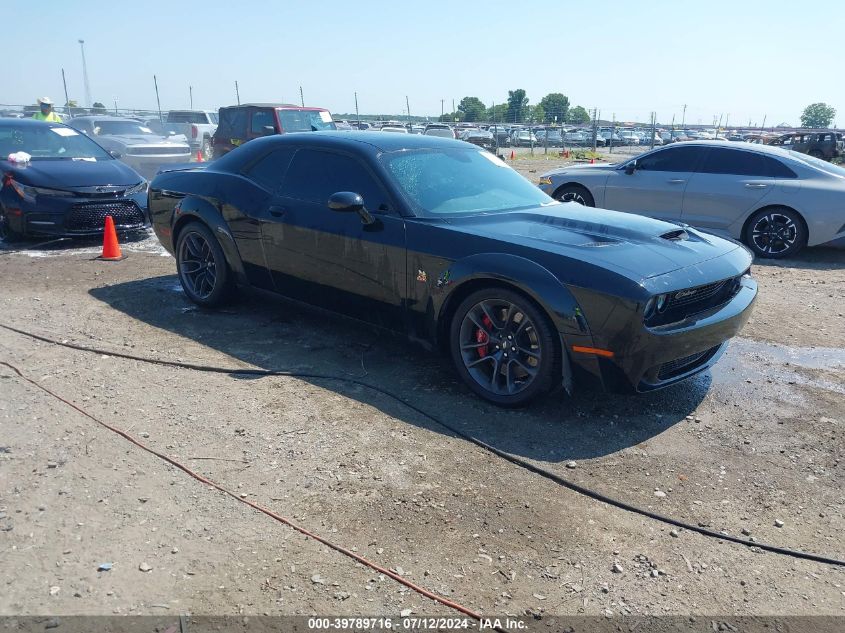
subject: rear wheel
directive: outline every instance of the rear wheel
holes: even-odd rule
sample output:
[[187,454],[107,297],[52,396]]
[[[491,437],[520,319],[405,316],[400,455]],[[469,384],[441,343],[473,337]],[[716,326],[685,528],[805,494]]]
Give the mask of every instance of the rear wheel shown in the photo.
[[230,296],[233,284],[233,277],[220,244],[207,226],[199,222],[191,222],[180,231],[177,241],[176,251],[177,269],[180,282],[186,294],[191,301],[203,307],[213,307],[223,304]]
[[747,225],[745,235],[745,241],[755,254],[764,258],[782,258],[794,255],[804,247],[807,241],[807,233],[802,218],[794,210],[784,207],[772,207],[772,208],[760,210],[751,217]]
[[824,160],[824,156],[822,152],[818,149],[814,149],[809,152],[809,155],[815,158]]
[[551,390],[555,383],[555,372],[559,364],[559,347],[556,342],[556,335],[547,317],[529,300],[520,294],[503,288],[491,288],[474,292],[459,305],[453,317],[450,332],[450,352],[458,373],[471,390],[485,399],[500,406],[515,407],[524,405],[533,399]]
[[585,188],[579,185],[574,185],[570,184],[562,187],[554,192],[554,198],[562,202],[575,202],[584,206],[595,207],[595,202],[589,191]]

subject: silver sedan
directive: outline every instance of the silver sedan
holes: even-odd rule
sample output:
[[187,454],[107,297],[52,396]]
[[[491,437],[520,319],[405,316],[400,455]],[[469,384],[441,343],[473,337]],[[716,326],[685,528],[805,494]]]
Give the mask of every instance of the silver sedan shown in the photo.
[[760,257],[777,258],[794,255],[806,245],[813,246],[845,238],[845,169],[800,153],[762,145],[738,145],[723,141],[694,141],[652,150],[620,164],[571,166],[544,173],[540,179],[540,188],[556,199],[683,223],[744,242]]

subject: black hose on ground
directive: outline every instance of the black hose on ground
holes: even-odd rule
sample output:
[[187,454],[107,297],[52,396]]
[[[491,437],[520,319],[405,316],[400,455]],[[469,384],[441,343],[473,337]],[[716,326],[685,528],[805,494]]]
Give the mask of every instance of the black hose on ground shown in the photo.
[[71,349],[158,365],[212,373],[245,375],[261,377],[289,377],[328,380],[354,384],[391,398],[411,410],[427,418],[453,434],[515,465],[580,494],[620,509],[705,536],[795,558],[837,566],[845,567],[845,561],[830,557],[757,542],[717,532],[626,503],[565,479],[553,472],[488,444],[452,426],[433,414],[429,413],[398,395],[384,388],[352,377],[320,373],[250,368],[229,368],[144,357],[126,353],[110,351],[57,340],[0,323],[1,328],[35,340]]

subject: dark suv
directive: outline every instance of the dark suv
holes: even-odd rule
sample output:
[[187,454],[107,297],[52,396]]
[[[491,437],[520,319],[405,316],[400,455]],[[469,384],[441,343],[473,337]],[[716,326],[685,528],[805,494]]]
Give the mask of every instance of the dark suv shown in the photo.
[[252,139],[274,134],[337,129],[330,112],[323,108],[297,106],[289,104],[244,104],[219,108],[219,124],[212,140],[214,157],[218,158],[246,142]]
[[828,130],[820,131],[804,131],[785,134],[772,140],[768,144],[781,147],[829,161],[844,154],[845,146],[841,133]]

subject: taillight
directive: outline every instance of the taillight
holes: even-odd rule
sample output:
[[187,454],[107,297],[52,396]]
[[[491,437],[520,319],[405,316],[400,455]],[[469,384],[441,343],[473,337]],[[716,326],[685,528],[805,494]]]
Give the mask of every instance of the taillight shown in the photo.
[[196,125],[192,125],[191,128],[191,132],[192,138],[197,138],[198,134],[198,129]]

